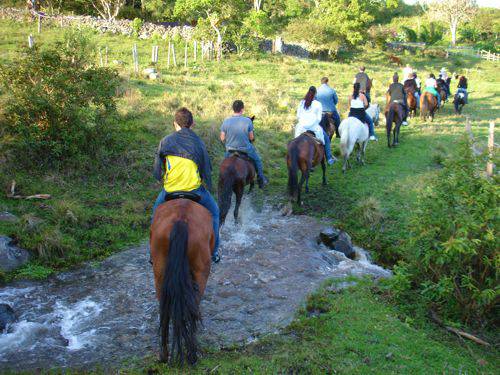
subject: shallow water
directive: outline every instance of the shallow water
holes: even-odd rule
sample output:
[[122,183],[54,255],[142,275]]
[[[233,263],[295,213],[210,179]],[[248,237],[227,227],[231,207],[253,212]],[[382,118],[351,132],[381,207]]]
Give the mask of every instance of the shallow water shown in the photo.
[[[157,345],[158,316],[151,268],[148,262],[147,244],[117,254],[98,264],[90,264],[76,270],[60,274],[45,282],[19,282],[0,289],[0,303],[10,303],[20,319],[0,335],[0,369],[26,369],[60,367],[109,366],[129,358],[155,353]],[[358,248],[359,261],[352,261],[341,254],[317,245],[315,239],[324,224],[306,216],[282,216],[268,207],[256,214],[245,199],[241,210],[242,224],[236,228],[230,217],[222,231],[222,261],[213,267],[202,304],[203,328],[200,336],[204,345],[223,347],[229,344],[251,342],[263,334],[275,332],[290,323],[296,310],[308,294],[327,278],[339,278],[351,275],[359,276],[388,277],[390,272],[372,264],[364,251]]]

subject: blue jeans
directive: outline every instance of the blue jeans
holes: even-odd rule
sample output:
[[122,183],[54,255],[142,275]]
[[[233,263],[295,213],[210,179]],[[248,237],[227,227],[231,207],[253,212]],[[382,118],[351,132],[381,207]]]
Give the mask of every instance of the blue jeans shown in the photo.
[[468,94],[466,89],[462,88],[458,88],[457,91],[457,93],[463,93],[465,95],[464,98],[464,103],[467,104],[468,102]]
[[365,114],[365,122],[368,123],[369,129],[369,136],[375,136],[374,125],[372,118],[367,114]]
[[[218,206],[216,202],[210,193],[206,190],[203,185],[196,189],[191,192],[198,194],[201,198],[198,203],[205,207],[212,215],[213,227],[215,237],[215,241],[214,252],[212,257],[214,258],[218,255],[219,247],[219,210]],[[164,203],[168,193],[163,189],[162,189],[158,195],[158,196],[153,207],[152,218],[154,218],[155,211],[160,204]]]
[[439,92],[440,91],[437,91],[437,94],[438,108],[441,104],[441,96]]
[[420,95],[417,90],[414,94],[416,101],[416,107],[419,108],[420,108]]
[[332,116],[337,130],[341,122],[340,116],[337,110],[336,110],[332,112]]
[[331,159],[332,159],[331,146],[331,141],[329,136],[325,130],[323,128],[323,132],[325,144],[324,143],[326,157],[327,161]]
[[[259,179],[263,180],[264,179],[263,166],[262,161],[253,144],[251,144],[246,151],[244,151],[248,156],[254,163],[256,170],[257,175]],[[229,151],[225,151],[225,157],[229,157],[231,155]]]

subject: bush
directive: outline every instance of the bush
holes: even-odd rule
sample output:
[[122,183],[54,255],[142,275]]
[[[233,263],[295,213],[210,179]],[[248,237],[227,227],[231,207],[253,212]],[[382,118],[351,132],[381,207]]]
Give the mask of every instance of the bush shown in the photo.
[[371,26],[368,32],[371,43],[375,46],[380,49],[385,50],[388,42],[393,40],[397,38],[397,33],[392,29],[381,25]]
[[94,155],[105,142],[110,140],[111,120],[116,111],[114,98],[119,81],[117,74],[113,69],[95,67],[91,47],[86,38],[71,32],[65,36],[64,41],[44,50],[36,48],[24,50],[14,64],[0,65],[0,83],[8,94],[0,127],[3,138],[3,146],[15,154],[17,163],[24,161],[30,164],[36,160],[37,165],[59,161],[78,155]]
[[132,22],[131,21],[131,26],[133,30],[133,34],[137,37],[139,34],[143,26],[143,20],[139,18],[134,18]]
[[478,175],[478,169],[484,167],[484,160],[480,161],[472,154],[470,140],[465,140],[460,146],[456,157],[446,161],[444,167],[422,197],[419,211],[415,212],[411,225],[411,235],[405,246],[406,260],[395,269],[395,276],[392,281],[393,287],[399,297],[407,303],[413,303],[411,296],[415,290],[426,306],[436,310],[447,319],[460,320],[469,324],[485,323],[494,317],[494,308],[499,296],[498,283],[500,264],[498,236],[499,220],[499,194],[498,181]]
[[444,32],[444,28],[436,23],[432,22],[428,25],[423,25],[419,36],[419,40],[428,44],[435,44],[442,40],[443,38]]

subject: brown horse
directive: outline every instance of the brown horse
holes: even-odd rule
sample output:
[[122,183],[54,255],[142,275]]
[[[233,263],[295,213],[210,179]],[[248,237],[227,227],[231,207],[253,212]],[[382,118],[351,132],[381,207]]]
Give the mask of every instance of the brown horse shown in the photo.
[[420,101],[420,115],[421,119],[425,120],[429,116],[432,122],[433,121],[435,112],[438,108],[438,104],[437,99],[433,94],[426,91],[424,91],[421,96]]
[[409,79],[404,82],[404,88],[406,95],[407,101],[407,105],[409,112],[409,116],[411,117],[416,116],[417,108],[417,102],[415,94],[418,88],[414,79]]
[[393,102],[388,105],[385,112],[387,137],[388,147],[391,147],[391,136],[392,124],[395,123],[395,126],[393,132],[393,138],[392,147],[398,146],[399,142],[399,134],[401,125],[403,121],[404,114],[404,110],[402,105],[395,102]]
[[238,223],[239,208],[243,197],[245,185],[250,185],[249,193],[253,189],[256,172],[253,162],[243,153],[235,152],[232,155],[224,159],[220,167],[218,187],[218,203],[220,211],[220,227],[224,224],[227,215],[231,204],[231,199],[233,192],[236,196],[236,201],[234,211],[234,221]]
[[201,318],[199,307],[200,300],[204,293],[211,267],[211,255],[214,249],[215,239],[212,223],[212,218],[208,210],[194,201],[186,199],[176,199],[165,202],[157,208],[150,230],[150,245],[157,299],[159,300],[160,327],[160,360],[165,363],[169,357],[168,345],[169,339],[169,327],[172,322],[171,360],[183,363],[186,359],[191,365],[197,361],[198,349],[196,335]]
[[[306,132],[289,142],[287,146],[287,158],[286,156],[288,171],[288,187],[290,196],[293,198],[297,197],[297,202],[301,204],[301,192],[304,181],[306,182],[305,190],[307,194],[309,191],[309,184],[308,186],[310,172],[313,167],[320,163],[322,167],[322,184],[326,185],[326,174],[325,154],[323,145],[316,140],[313,135]],[[299,169],[302,173],[301,178],[299,183],[297,174]]]

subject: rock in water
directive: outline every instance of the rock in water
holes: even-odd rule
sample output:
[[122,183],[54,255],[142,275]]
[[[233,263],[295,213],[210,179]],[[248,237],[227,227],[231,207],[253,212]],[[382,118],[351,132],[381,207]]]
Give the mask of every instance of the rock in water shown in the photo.
[[356,253],[352,245],[348,242],[342,239],[338,239],[340,240],[335,241],[335,245],[334,250],[335,250],[342,253],[348,258],[354,260],[356,256]]
[[6,211],[2,212],[0,212],[0,221],[7,222],[16,222],[18,221],[18,217]]
[[334,249],[334,243],[339,237],[341,233],[342,232],[338,229],[333,227],[331,228],[327,228],[321,231],[319,235],[319,238],[318,243],[322,243],[326,246],[332,249]]
[[8,237],[4,236],[0,236],[0,270],[4,272],[8,272],[20,267],[29,261],[30,256],[29,252],[14,245],[12,239]]
[[0,304],[0,333],[5,330],[6,326],[15,322],[16,321],[16,317],[14,311],[10,305],[1,303],[3,304]]
[[343,253],[347,257],[351,259],[355,259],[356,255],[352,242],[351,238],[347,232],[338,229],[333,227],[332,228],[328,228],[321,231],[319,236],[318,243],[322,243],[329,248]]

